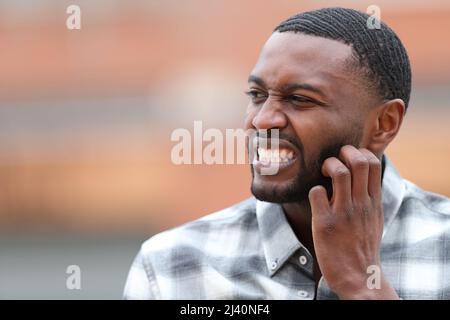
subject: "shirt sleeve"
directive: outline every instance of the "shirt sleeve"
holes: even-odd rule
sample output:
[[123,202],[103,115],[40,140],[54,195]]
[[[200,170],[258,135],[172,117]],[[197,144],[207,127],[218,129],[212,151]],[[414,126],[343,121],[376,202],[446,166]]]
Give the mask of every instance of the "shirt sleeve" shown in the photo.
[[148,262],[146,260],[141,249],[135,258],[130,269],[126,282],[123,295],[123,299],[128,300],[149,300],[160,299],[156,282],[151,264]]

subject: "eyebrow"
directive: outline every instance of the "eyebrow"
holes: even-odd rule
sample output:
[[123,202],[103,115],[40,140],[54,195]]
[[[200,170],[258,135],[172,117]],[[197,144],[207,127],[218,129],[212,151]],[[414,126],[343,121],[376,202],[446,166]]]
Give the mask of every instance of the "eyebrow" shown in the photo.
[[[307,83],[289,83],[281,87],[281,91],[288,92],[295,91],[293,90],[301,89],[317,93],[323,97],[325,97],[325,94],[319,88]],[[254,75],[250,75],[248,79],[248,83],[249,83],[253,82],[262,87],[267,87],[267,86],[263,79],[259,77]]]

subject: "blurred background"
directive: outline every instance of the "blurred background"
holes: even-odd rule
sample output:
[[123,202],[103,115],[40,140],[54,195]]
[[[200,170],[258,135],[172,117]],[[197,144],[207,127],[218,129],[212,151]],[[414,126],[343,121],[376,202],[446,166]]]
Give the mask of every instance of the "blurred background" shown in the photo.
[[[175,144],[169,134],[178,127],[193,130],[193,120],[202,120],[204,128],[238,128],[242,126],[247,102],[244,92],[247,78],[262,45],[279,22],[300,11],[327,6],[345,6],[365,11],[369,5],[376,4],[381,8],[381,18],[397,32],[408,50],[413,69],[413,89],[410,107],[400,134],[387,152],[402,175],[425,189],[450,196],[450,160],[450,45],[447,34],[450,29],[450,1],[350,1],[162,0],[71,0],[0,0],[0,299],[120,299],[128,270],[142,242],[153,234],[228,206],[249,197],[250,172],[247,165],[173,165],[169,153]],[[81,7],[81,30],[68,30],[66,8],[73,3]],[[66,268],[73,263],[81,268],[81,290],[68,290]]]

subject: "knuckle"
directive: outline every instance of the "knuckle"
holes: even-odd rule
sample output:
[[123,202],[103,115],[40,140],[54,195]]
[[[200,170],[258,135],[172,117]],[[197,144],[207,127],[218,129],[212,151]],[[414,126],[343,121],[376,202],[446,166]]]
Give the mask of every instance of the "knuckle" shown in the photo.
[[354,211],[351,209],[346,209],[341,212],[341,213],[346,222],[351,222],[354,218],[353,219],[354,215]]
[[353,205],[349,204],[345,204],[341,206],[338,207],[337,211],[348,219],[348,220],[352,218],[352,215],[353,217],[355,212],[355,208]]
[[377,159],[379,158],[373,157],[375,158],[371,158],[368,162],[369,162],[369,166],[372,168],[377,169],[381,169],[381,162]]
[[337,180],[338,179],[345,179],[349,177],[350,175],[350,171],[346,167],[341,165],[336,168],[334,173]]
[[340,151],[340,155],[342,155],[346,153],[351,152],[355,149],[355,147],[351,145],[345,145],[341,147]]
[[370,166],[381,166],[381,162],[372,152],[367,149],[362,148],[360,150],[363,154],[367,160]]
[[351,160],[350,163],[351,167],[355,169],[366,169],[369,167],[369,163],[367,159],[365,157],[359,156]]
[[371,206],[367,203],[362,202],[355,205],[355,209],[359,212],[364,216],[368,216],[370,214],[371,210]]
[[330,221],[326,221],[323,227],[323,232],[329,234],[329,233],[333,233],[334,232],[336,227],[334,222]]
[[320,220],[320,226],[318,230],[320,232],[325,234],[329,234],[335,232],[336,228],[335,219],[334,220],[331,216],[327,216],[327,217]]
[[326,234],[327,233],[333,233],[335,229],[335,225],[332,223],[327,223],[325,227]]
[[360,210],[361,210],[361,211],[363,215],[364,216],[368,216],[370,214],[370,210],[368,206],[364,205],[363,205]]
[[349,218],[353,216],[355,211],[355,208],[352,206],[347,206],[345,210],[344,211],[347,217],[349,217]]
[[339,160],[335,157],[330,157],[326,159],[323,164],[324,166],[328,166],[332,167],[333,163],[336,161],[337,161]]

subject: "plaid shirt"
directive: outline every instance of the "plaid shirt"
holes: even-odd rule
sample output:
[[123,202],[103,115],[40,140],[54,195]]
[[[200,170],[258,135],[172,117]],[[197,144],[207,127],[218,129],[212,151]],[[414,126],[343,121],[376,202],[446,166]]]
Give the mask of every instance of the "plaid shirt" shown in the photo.
[[[322,277],[316,291],[313,273],[314,258],[298,240],[290,226],[280,205],[250,198],[244,202],[176,228],[153,236],[143,244],[130,270],[124,292],[124,299],[315,299],[337,299]],[[424,191],[400,176],[385,156],[382,186],[382,197],[385,221],[381,249],[382,271],[402,299],[450,299],[450,202],[448,198]]]

